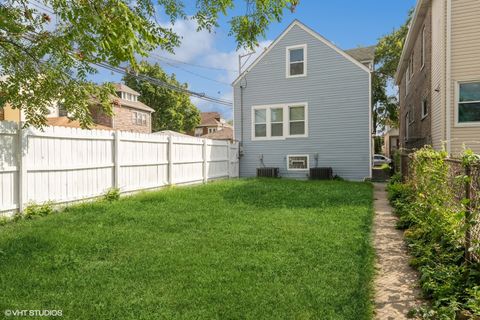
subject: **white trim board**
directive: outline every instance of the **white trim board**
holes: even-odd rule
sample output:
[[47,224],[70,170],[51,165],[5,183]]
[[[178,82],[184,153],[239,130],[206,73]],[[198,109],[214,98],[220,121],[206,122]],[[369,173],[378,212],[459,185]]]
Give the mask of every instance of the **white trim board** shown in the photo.
[[253,67],[260,61],[262,60],[265,55],[269,53],[288,32],[295,26],[299,27],[323,43],[332,49],[351,62],[359,67],[367,73],[371,73],[370,69],[349,55],[344,51],[322,36],[315,31],[305,25],[298,20],[294,20],[263,52],[257,58],[249,67],[232,82],[233,86],[237,84],[244,76],[250,72]]

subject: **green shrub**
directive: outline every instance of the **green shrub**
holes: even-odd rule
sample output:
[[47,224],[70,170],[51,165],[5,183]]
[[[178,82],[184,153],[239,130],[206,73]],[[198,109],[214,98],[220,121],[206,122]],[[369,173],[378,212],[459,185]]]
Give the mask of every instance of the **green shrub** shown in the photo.
[[4,216],[0,217],[0,226],[6,225],[9,221],[10,220],[6,217],[2,217]]
[[120,196],[120,189],[118,188],[109,188],[105,194],[104,193],[103,199],[110,202],[119,200]]
[[[409,172],[409,178],[402,184],[400,176],[394,174],[387,187],[389,199],[399,217],[398,227],[406,230],[404,234],[412,257],[411,265],[419,270],[421,275],[420,282],[424,295],[432,299],[431,307],[417,310],[416,314],[423,319],[457,319],[459,314],[470,315],[474,318],[480,316],[480,265],[467,265],[464,258],[465,214],[465,201],[459,201],[457,197],[459,188],[463,188],[465,178],[455,172],[456,178],[452,178],[451,164],[446,161],[447,155],[444,151],[436,151],[427,147],[419,150],[411,156]],[[474,161],[478,161],[478,157],[466,151],[462,159],[463,165],[470,164]]]
[[49,215],[53,213],[54,211],[52,202],[46,202],[42,204],[37,204],[32,202],[27,206],[23,212],[23,217],[26,219],[31,219],[35,217],[41,217]]

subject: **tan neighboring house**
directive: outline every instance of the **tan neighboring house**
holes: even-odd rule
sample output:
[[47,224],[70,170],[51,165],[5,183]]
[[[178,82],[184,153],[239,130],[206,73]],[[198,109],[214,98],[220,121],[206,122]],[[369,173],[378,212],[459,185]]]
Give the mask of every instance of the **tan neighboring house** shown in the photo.
[[212,133],[207,134],[202,136],[202,138],[206,138],[214,140],[223,140],[233,142],[233,128],[230,126],[224,126],[223,128]]
[[[90,107],[90,109],[94,123],[91,129],[109,129],[147,133],[151,133],[151,114],[155,111],[138,100],[140,94],[134,90],[123,84],[114,84],[117,93],[117,97],[113,97],[113,116],[106,115],[99,107],[95,106]],[[66,113],[62,108],[55,104],[50,108],[50,112],[47,116],[47,124],[53,126],[75,127],[79,128],[80,124],[78,121],[69,119]],[[0,120],[17,121],[24,120],[24,115],[17,109],[13,109],[7,105],[0,114]]]
[[219,131],[226,127],[231,127],[221,116],[219,112],[201,112],[200,116],[201,118],[200,124],[192,131],[187,133],[196,137],[199,137]]
[[140,94],[124,84],[118,84],[114,84],[118,96],[114,100],[114,104],[113,108],[114,116],[107,116],[99,107],[91,107],[90,110],[95,123],[109,127],[118,130],[146,133],[151,133],[152,129],[151,122],[151,114],[155,111],[153,109],[138,100]]
[[384,137],[384,144],[383,149],[385,156],[390,157],[388,158],[393,158],[393,157],[395,153],[399,148],[400,147],[399,130],[398,128],[389,128],[385,133],[383,137]]
[[399,87],[400,111],[400,146],[407,149],[419,148],[424,145],[431,145],[436,149],[440,149],[444,146],[451,155],[458,155],[465,145],[480,154],[480,0],[418,0],[397,71],[396,82]]

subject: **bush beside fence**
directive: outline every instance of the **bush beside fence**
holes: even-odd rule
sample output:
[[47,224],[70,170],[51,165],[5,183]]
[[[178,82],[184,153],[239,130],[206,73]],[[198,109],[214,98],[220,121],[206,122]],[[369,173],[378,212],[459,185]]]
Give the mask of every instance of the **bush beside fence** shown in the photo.
[[397,174],[388,187],[390,199],[400,217],[399,227],[406,229],[405,235],[413,258],[411,264],[421,272],[421,286],[426,296],[432,299],[432,308],[421,315],[427,319],[443,319],[474,318],[480,316],[480,252],[479,247],[480,239],[479,228],[480,166],[479,157],[467,150],[461,159],[449,159],[446,152],[424,148],[410,154],[402,156],[402,168],[403,180]]
[[111,188],[119,188],[121,192],[131,192],[178,184],[201,183],[212,179],[238,177],[238,143],[172,135],[143,134],[129,132],[102,130],[86,130],[62,127],[47,127],[43,131],[35,129],[19,129],[16,123],[0,122],[0,215],[23,210],[26,204],[32,201],[39,203],[50,201],[57,203],[65,203],[94,198],[102,195]]

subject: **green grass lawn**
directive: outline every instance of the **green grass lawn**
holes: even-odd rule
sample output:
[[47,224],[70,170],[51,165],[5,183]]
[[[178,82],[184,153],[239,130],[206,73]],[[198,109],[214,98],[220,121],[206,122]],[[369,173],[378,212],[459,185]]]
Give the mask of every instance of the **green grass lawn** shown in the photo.
[[373,212],[372,205],[372,189],[370,184],[335,181],[316,182],[310,181],[248,179],[216,182],[201,186],[171,188],[124,198],[113,203],[99,202],[70,207],[65,212],[32,220],[23,220],[0,227],[0,315],[6,309],[63,310],[63,319],[370,319],[372,315],[371,284],[373,273],[373,252],[370,235]]

